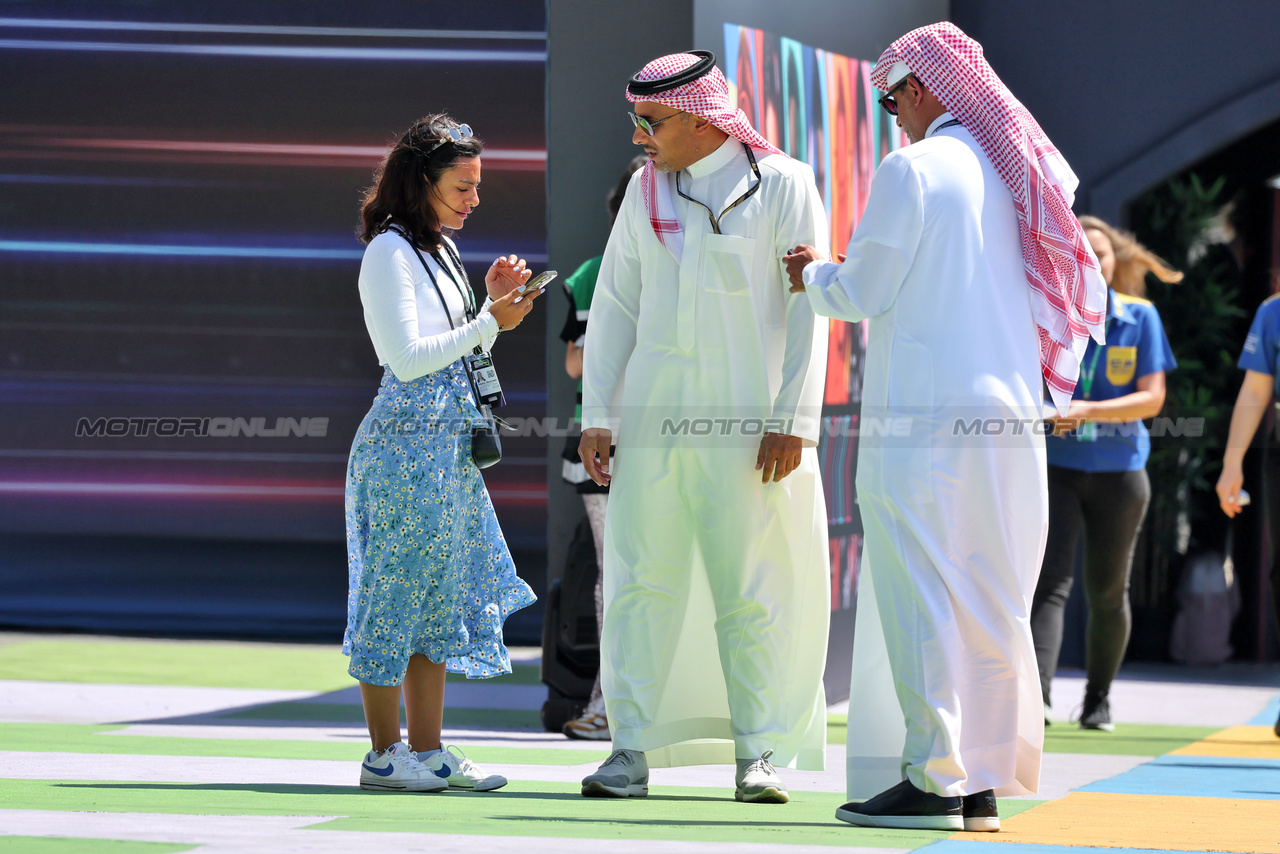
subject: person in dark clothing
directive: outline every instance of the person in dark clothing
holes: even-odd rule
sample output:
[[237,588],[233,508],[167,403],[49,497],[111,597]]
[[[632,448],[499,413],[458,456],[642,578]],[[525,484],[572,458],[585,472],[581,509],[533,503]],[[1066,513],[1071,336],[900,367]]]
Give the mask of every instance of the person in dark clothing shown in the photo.
[[[1245,342],[1238,365],[1246,373],[1233,411],[1222,469],[1216,488],[1222,510],[1231,519],[1242,510],[1243,459],[1268,408],[1274,400],[1280,400],[1276,393],[1280,386],[1280,297],[1272,296],[1259,307]],[[1280,626],[1280,434],[1279,425],[1267,441],[1263,473],[1267,533],[1270,545],[1270,568],[1269,583],[1274,618]],[[1274,724],[1274,733],[1280,738],[1280,716]]]
[[1085,546],[1084,577],[1088,611],[1085,696],[1078,723],[1084,729],[1113,730],[1108,696],[1111,684],[1123,660],[1132,624],[1128,592],[1135,543],[1150,499],[1150,483],[1145,468],[1150,451],[1150,437],[1142,420],[1159,414],[1165,399],[1165,372],[1177,367],[1157,310],[1143,297],[1145,273],[1151,272],[1167,283],[1183,278],[1130,236],[1088,215],[1080,219],[1109,287],[1105,346],[1090,340],[1081,363],[1080,376],[1067,417],[1053,419],[1053,435],[1046,438],[1050,506],[1048,540],[1030,617],[1045,707],[1045,723],[1049,723],[1051,679],[1055,673],[1062,642],[1064,610],[1072,588],[1078,541],[1083,531]]
[[[569,304],[567,318],[559,337],[566,342],[566,373],[578,381],[574,420],[576,425],[581,423],[583,355],[583,347],[592,299],[603,256],[596,256],[585,262],[563,282]],[[562,476],[582,497],[593,536],[598,570],[595,592],[597,627],[603,623],[603,546],[604,522],[608,498],[608,486],[597,485],[586,473],[578,453],[579,436],[569,436],[562,457]],[[597,674],[589,702],[581,716],[566,723],[562,731],[568,738],[587,740],[609,740],[610,736],[599,674]],[[606,198],[611,227],[621,206],[632,174],[644,165],[647,159],[644,155],[633,158],[619,181]]]

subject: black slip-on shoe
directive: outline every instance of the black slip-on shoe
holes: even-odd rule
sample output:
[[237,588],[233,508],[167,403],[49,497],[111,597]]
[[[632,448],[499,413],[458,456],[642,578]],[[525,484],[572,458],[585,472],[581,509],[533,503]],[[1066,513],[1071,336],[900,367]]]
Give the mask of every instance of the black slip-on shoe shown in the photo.
[[1086,693],[1079,721],[1080,728],[1109,732],[1113,732],[1115,728],[1112,722],[1108,698],[1104,695],[1094,695]]
[[940,796],[920,791],[908,781],[904,781],[862,803],[848,803],[836,810],[837,819],[857,826],[882,828],[924,830],[958,831],[964,828],[961,798]]
[[996,832],[1000,830],[997,802],[992,789],[980,793],[963,796],[962,803],[963,829],[968,832]]

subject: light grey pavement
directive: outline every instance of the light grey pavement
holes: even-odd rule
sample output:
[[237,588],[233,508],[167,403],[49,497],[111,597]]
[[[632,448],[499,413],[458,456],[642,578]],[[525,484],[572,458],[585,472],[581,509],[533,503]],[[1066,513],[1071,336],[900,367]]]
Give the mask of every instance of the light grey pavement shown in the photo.
[[[1152,666],[1124,671],[1112,685],[1110,702],[1113,720],[1117,722],[1196,726],[1230,726],[1246,722],[1265,708],[1280,691],[1280,669],[1269,667],[1244,668],[1228,666],[1215,670],[1204,669],[1186,670],[1171,665],[1162,667]],[[1052,683],[1052,709],[1050,718],[1056,722],[1068,722],[1083,699],[1085,680],[1082,672],[1061,670]],[[1210,679],[1215,676],[1231,682],[1190,681],[1194,679]],[[1253,684],[1238,684],[1247,676],[1252,676]],[[1174,681],[1182,676],[1189,681]]]
[[18,722],[103,724],[208,714],[229,709],[300,699],[313,696],[316,692],[217,688],[16,681],[0,680],[0,722]]
[[[447,682],[445,689],[445,706],[455,708],[539,710],[547,697],[547,688],[542,685],[510,684],[500,679],[496,681],[484,680],[475,680],[464,682]],[[349,705],[356,707],[361,705],[360,688],[355,685],[349,688],[317,695],[300,700],[300,702]]]
[[[215,783],[354,786],[360,770],[354,761],[213,757],[64,753],[54,750],[26,751],[0,751],[0,777],[13,779],[104,780],[127,782]],[[1040,791],[1028,799],[1043,800],[1060,798],[1074,788],[1119,774],[1147,761],[1150,757],[1067,754],[1045,754]],[[845,792],[844,746],[829,745],[826,771],[778,770],[788,790],[841,794]],[[596,770],[597,761],[568,765],[529,765],[483,762],[484,770],[516,780],[575,784]],[[651,785],[733,789],[732,766],[686,766],[650,770]]]
[[[0,810],[0,835],[84,838],[201,845],[200,854],[347,854],[370,851],[393,851],[399,854],[437,854],[441,852],[474,851],[489,854],[625,854],[710,854],[724,851],[723,844],[683,841],[635,840],[556,837],[491,836],[386,832],[331,831],[311,826],[330,820],[324,816],[226,816],[138,813],[69,812],[30,810]],[[904,854],[909,849],[787,845],[787,854]],[[776,854],[778,847],[772,844],[735,843],[732,850],[741,854]]]

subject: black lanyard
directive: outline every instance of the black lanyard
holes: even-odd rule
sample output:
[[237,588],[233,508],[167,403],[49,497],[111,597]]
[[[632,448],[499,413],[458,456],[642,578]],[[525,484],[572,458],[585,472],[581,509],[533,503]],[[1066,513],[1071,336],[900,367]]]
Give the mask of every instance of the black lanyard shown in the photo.
[[943,129],[955,126],[960,126],[962,123],[958,120],[952,119],[936,127],[930,136]]
[[[465,289],[449,267],[445,265],[436,250],[432,250],[431,255],[441,269],[455,285],[463,302],[464,308],[464,315],[469,322],[475,319],[476,315],[474,294],[471,290],[468,277],[457,253],[449,244],[444,243],[445,250],[457,267],[467,284]],[[452,330],[456,328],[448,305],[442,293],[435,276],[418,248],[405,232],[393,226],[391,229],[404,238],[409,244],[419,259],[431,282]],[[472,352],[479,356],[484,350],[478,344]]]
[[676,189],[678,194],[688,201],[699,205],[706,209],[712,227],[715,234],[722,234],[719,224],[719,219],[755,194],[761,183],[761,176],[758,165],[750,148],[747,144],[743,143],[743,147],[745,151],[755,178],[755,183],[751,185],[745,193],[721,212],[718,219],[709,206],[687,195],[680,189],[679,172],[676,173]]
[[[441,269],[454,283],[463,299],[464,305],[464,312],[469,320],[474,320],[477,314],[475,295],[464,267],[456,250],[449,243],[444,243],[443,246],[452,264],[451,266],[444,263],[436,249],[430,253]],[[459,272],[462,277],[461,283],[454,275],[455,270]]]

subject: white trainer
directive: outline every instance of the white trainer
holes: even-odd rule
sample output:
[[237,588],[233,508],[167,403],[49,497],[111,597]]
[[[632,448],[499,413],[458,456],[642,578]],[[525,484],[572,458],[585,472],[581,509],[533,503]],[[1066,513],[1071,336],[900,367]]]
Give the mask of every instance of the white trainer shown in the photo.
[[417,760],[409,746],[403,742],[398,742],[382,752],[370,750],[362,762],[359,785],[362,789],[383,791],[436,792],[448,788],[448,781],[439,777]]
[[759,759],[737,759],[737,768],[735,799],[739,801],[758,803],[787,803],[790,799],[769,759],[773,753],[771,749],[765,751]]
[[596,773],[584,778],[582,782],[582,796],[587,797],[646,797],[648,793],[648,772],[647,761],[644,752],[626,749],[616,749],[598,769]]
[[461,750],[455,746],[450,745],[429,756],[421,752],[416,754],[418,760],[432,773],[438,778],[443,779],[449,788],[464,789],[480,792],[495,790],[509,784],[505,776],[488,774],[465,756]]

